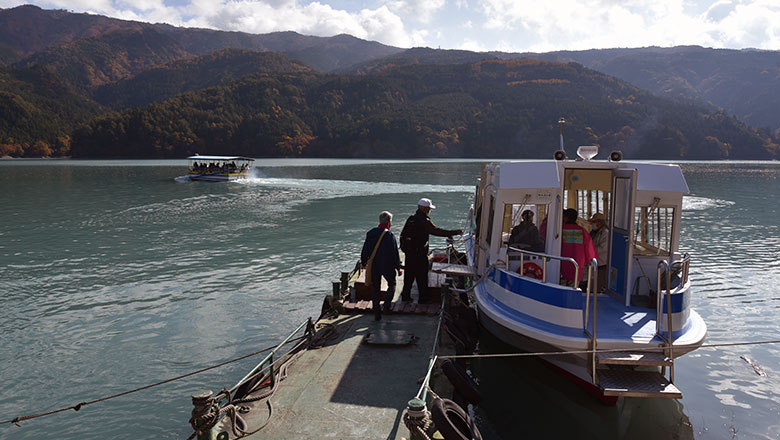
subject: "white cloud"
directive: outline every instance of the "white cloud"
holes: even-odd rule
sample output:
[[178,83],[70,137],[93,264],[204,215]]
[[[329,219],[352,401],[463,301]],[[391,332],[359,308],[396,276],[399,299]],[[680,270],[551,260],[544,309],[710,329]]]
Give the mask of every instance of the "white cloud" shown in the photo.
[[753,47],[776,49],[780,46],[780,4],[775,0],[746,0],[736,4],[728,0],[705,2],[703,14],[686,13],[686,2],[682,0],[628,0],[558,0],[553,8],[532,0],[480,0],[479,7],[485,17],[484,28],[490,32],[507,35],[517,31],[518,41],[511,44],[514,50],[533,50],[537,51],[617,47],[668,46],[691,44],[718,47]]
[[445,0],[390,0],[386,2],[389,8],[403,17],[424,23],[429,23],[435,13],[445,6]]
[[[475,50],[538,51],[618,47],[667,46],[694,44],[711,47],[780,49],[780,0],[558,0],[554,3],[531,0],[374,0],[370,3],[339,1],[339,8],[332,6],[327,0],[31,0],[40,7],[65,9],[77,12],[87,12],[125,19],[256,33],[292,30],[306,35],[329,36],[342,33],[401,47],[423,46],[428,45]],[[24,3],[18,0],[0,0],[0,7],[13,7]],[[356,4],[372,4],[362,9],[350,8]]]
[[484,46],[479,42],[472,39],[466,38],[457,46],[457,49],[470,51],[481,52],[487,51],[491,49]]
[[203,2],[198,4],[199,13],[192,19],[187,21],[187,26],[204,26],[218,29],[258,33],[292,30],[306,35],[329,36],[345,33],[359,38],[379,41],[387,44],[410,48],[416,37],[408,33],[401,18],[384,6],[374,9],[364,9],[354,13],[333,8],[326,4],[315,2],[302,6],[295,0],[276,0],[271,4],[265,1],[231,1],[218,4]]

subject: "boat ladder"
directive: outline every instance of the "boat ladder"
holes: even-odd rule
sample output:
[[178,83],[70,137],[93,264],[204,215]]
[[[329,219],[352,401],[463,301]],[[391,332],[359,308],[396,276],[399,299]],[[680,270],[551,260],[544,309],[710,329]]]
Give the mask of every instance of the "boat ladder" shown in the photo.
[[[593,383],[599,387],[605,396],[672,398],[677,399],[682,398],[682,393],[674,384],[674,374],[673,337],[671,331],[662,332],[660,326],[662,303],[661,298],[665,296],[667,300],[667,311],[671,312],[671,294],[668,265],[665,261],[660,262],[658,268],[658,282],[657,286],[661,286],[661,275],[665,272],[667,290],[665,295],[657,295],[656,335],[664,342],[659,345],[659,351],[597,351],[597,294],[592,293],[592,286],[596,286],[596,280],[591,278],[596,274],[596,265],[595,258],[588,267],[588,288],[584,323],[586,332],[590,338],[590,367]],[[592,334],[588,328],[589,303],[593,295],[593,323]],[[667,329],[672,329],[672,314],[667,312]],[[668,366],[669,378],[664,374]]]

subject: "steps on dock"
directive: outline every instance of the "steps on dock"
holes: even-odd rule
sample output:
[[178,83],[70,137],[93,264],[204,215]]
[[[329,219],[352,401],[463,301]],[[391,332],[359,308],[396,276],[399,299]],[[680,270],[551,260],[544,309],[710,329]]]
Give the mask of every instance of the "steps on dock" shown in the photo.
[[606,369],[598,371],[599,385],[605,396],[648,397],[682,399],[682,394],[680,390],[665,377],[658,372],[639,371],[626,369]]
[[632,352],[625,351],[621,352],[600,352],[596,354],[597,362],[602,365],[621,365],[654,366],[671,366],[673,363],[672,359],[660,352]]

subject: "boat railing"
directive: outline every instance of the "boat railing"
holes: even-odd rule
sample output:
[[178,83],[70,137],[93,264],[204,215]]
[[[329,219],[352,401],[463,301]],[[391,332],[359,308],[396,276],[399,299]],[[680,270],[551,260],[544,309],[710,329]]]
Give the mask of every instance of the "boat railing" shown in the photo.
[[579,279],[579,266],[575,259],[569,257],[565,257],[530,251],[512,247],[510,246],[507,250],[519,253],[520,257],[520,267],[524,268],[524,260],[526,255],[542,259],[542,282],[547,284],[547,266],[548,260],[556,260],[564,262],[569,262],[573,264],[575,269],[574,280]]
[[[658,293],[656,296],[656,335],[664,341],[666,354],[670,359],[674,360],[673,349],[674,338],[673,333],[672,292],[672,266],[679,264],[680,272],[680,286],[685,286],[688,281],[690,262],[690,255],[686,253],[681,260],[675,262],[670,265],[665,259],[659,262],[657,268],[657,287]],[[661,332],[661,324],[663,305],[662,297],[666,296],[666,333]],[[674,364],[670,364],[670,382],[674,383]],[[665,282],[665,292],[662,288],[662,277]]]
[[[595,291],[598,284],[598,263],[596,258],[592,258],[588,265],[586,296],[585,306],[583,310],[583,330],[589,338],[589,343],[591,352],[590,361],[590,369],[592,376],[592,383],[597,384],[596,365],[597,335],[597,310],[598,292]],[[592,326],[592,331],[589,330],[589,323],[591,296],[593,297],[592,304],[592,313],[593,317]]]

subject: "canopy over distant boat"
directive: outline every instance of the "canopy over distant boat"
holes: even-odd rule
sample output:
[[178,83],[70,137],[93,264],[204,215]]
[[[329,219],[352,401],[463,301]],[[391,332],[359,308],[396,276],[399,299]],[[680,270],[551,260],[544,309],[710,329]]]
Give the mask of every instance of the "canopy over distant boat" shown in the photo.
[[249,161],[254,161],[255,159],[247,157],[239,156],[222,156],[200,155],[196,155],[186,158],[192,160],[220,161],[242,160]]
[[195,155],[187,158],[189,163],[189,172],[188,176],[190,180],[199,181],[209,181],[214,182],[231,181],[246,178],[250,173],[254,159],[241,156],[207,156]]

